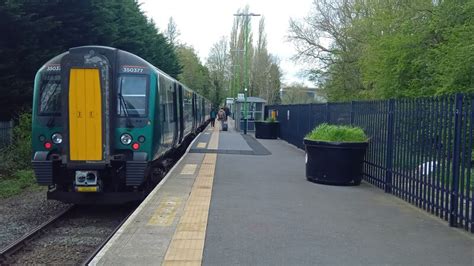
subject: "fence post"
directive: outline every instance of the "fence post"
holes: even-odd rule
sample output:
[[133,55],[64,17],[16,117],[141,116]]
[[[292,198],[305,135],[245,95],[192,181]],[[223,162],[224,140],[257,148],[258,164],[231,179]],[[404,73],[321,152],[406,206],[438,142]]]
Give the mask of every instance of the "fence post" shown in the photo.
[[326,123],[328,123],[329,125],[330,121],[330,103],[328,103],[330,102],[326,103]]
[[388,108],[387,131],[387,137],[386,164],[385,187],[385,193],[392,193],[392,178],[393,158],[394,144],[393,140],[394,130],[394,119],[395,99],[389,99],[388,104]]
[[13,131],[15,124],[14,125],[14,121],[15,120],[11,119],[9,125],[10,125],[9,132],[10,138],[10,142],[9,144],[13,143]]
[[453,151],[452,172],[451,188],[450,199],[450,210],[449,225],[453,227],[457,226],[458,199],[459,191],[459,171],[460,157],[461,135],[462,112],[463,98],[463,93],[459,93],[455,95],[455,108],[454,143]]
[[354,124],[354,101],[351,101],[350,112],[350,123],[352,127]]

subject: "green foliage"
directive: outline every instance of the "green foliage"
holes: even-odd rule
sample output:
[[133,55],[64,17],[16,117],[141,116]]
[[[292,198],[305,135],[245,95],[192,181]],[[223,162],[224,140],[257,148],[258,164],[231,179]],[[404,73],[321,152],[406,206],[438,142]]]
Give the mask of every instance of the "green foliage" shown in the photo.
[[312,140],[334,142],[367,142],[368,139],[362,128],[340,125],[332,125],[324,123],[315,128],[309,133],[306,135],[306,139]]
[[27,188],[36,186],[34,175],[30,165],[32,151],[31,142],[31,127],[32,123],[31,112],[30,110],[25,110],[18,116],[17,121],[18,125],[14,127],[12,133],[13,139],[11,145],[1,150],[0,151],[0,198],[8,197],[19,193]]
[[32,125],[31,114],[29,110],[19,115],[18,120],[18,125],[14,127],[12,134],[13,138],[12,144],[0,151],[0,172],[8,174],[12,174],[20,170],[31,169],[30,161],[32,152],[31,141],[31,123]]
[[275,119],[277,118],[272,117],[268,117],[265,121],[267,123],[274,123],[279,122]]
[[[474,50],[472,45],[474,41],[474,0],[440,1],[422,0],[398,1],[319,0],[313,3],[313,13],[302,22],[290,21],[290,38],[300,51],[299,59],[312,60],[316,68],[309,71],[311,79],[324,89],[329,101],[345,101],[361,99],[417,97],[462,92],[474,92]],[[330,36],[332,41],[329,45],[313,37],[316,36]]]
[[0,177],[0,198],[6,198],[17,194],[27,188],[34,187],[36,186],[34,175],[32,170],[20,170],[13,174],[13,178],[7,178]]
[[[268,104],[274,104],[279,102],[279,90],[281,87],[281,80],[282,72],[279,65],[279,59],[270,53],[267,46],[267,35],[265,29],[265,20],[264,16],[260,17],[258,31],[258,33],[254,35],[251,24],[256,18],[241,16],[235,16],[233,26],[231,31],[229,44],[230,52],[228,56],[230,62],[228,66],[228,80],[227,97],[235,98],[238,93],[243,93],[245,88],[247,88],[247,95],[259,97],[266,99]],[[251,13],[248,4],[244,9],[239,9],[234,13],[243,14]],[[255,36],[255,42],[253,41]]]
[[99,45],[110,46],[125,50],[138,55],[172,76],[176,78],[181,70],[174,47],[156,28],[154,23],[148,19],[140,9],[138,1],[132,0],[101,0],[65,1],[32,1],[11,0],[0,3],[0,34],[4,37],[0,39],[0,96],[0,107],[0,118],[9,118],[18,108],[31,105],[33,79],[36,72],[46,61],[72,47],[84,45]]
[[207,68],[201,64],[200,60],[192,47],[189,47],[184,45],[180,45],[177,49],[178,58],[180,63],[183,67],[182,69],[182,73],[178,75],[178,79],[184,84],[190,88],[196,91],[204,97],[209,98],[210,94],[209,88],[210,88],[209,72]]
[[217,42],[213,44],[209,52],[207,59],[206,66],[209,70],[210,81],[211,85],[211,94],[209,98],[212,102],[214,106],[218,106],[222,104],[225,100],[226,95],[226,91],[229,88],[230,82],[228,75],[230,61],[228,53],[229,47],[227,38],[223,37]]

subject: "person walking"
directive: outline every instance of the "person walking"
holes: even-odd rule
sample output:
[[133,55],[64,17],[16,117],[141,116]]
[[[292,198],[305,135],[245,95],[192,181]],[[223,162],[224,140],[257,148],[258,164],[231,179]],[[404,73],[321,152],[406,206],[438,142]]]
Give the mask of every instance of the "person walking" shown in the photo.
[[226,115],[226,120],[227,122],[227,118],[231,115],[230,109],[226,106],[223,107],[223,108]]
[[225,112],[223,108],[222,108],[218,111],[217,116],[219,121],[221,121],[221,129],[225,131],[224,124],[225,124],[226,116]]
[[214,109],[216,108],[213,108],[210,113],[211,125],[211,127],[214,127],[215,125],[215,121],[217,114],[216,110]]

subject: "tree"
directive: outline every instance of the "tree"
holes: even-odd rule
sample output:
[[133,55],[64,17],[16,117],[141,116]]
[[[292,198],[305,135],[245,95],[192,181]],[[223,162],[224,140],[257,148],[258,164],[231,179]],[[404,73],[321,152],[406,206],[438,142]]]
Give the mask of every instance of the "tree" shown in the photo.
[[129,51],[138,55],[172,76],[177,77],[181,70],[173,47],[162,34],[158,33],[154,23],[146,17],[140,9],[137,0],[108,0],[98,1],[94,0],[74,1],[32,1],[10,0],[0,3],[0,34],[5,37],[0,38],[0,102],[2,108],[0,112],[0,119],[9,119],[15,111],[24,106],[31,106],[33,80],[36,72],[46,61],[72,47],[91,44],[109,46]]
[[[231,97],[235,97],[237,93],[242,92],[244,87],[248,86],[248,95],[253,96],[258,96],[266,99],[268,103],[274,103],[278,97],[278,92],[280,88],[280,84],[281,72],[278,65],[278,60],[270,54],[267,48],[267,42],[265,30],[265,19],[263,16],[259,22],[259,28],[256,46],[253,46],[253,36],[250,25],[248,27],[248,44],[245,43],[245,29],[246,17],[236,17],[232,28],[230,42],[230,54],[232,79],[231,82]],[[245,9],[236,11],[238,13],[248,13],[249,8],[248,5]],[[248,76],[244,74],[247,69]],[[247,52],[244,50],[247,46]],[[250,24],[250,20],[247,21]]]
[[170,17],[169,20],[165,34],[165,35],[168,39],[170,43],[174,46],[178,45],[178,39],[180,35],[180,31],[178,30],[177,25],[174,20],[173,17]]
[[261,96],[266,92],[268,83],[267,81],[271,65],[270,56],[267,50],[267,41],[266,37],[265,28],[264,17],[261,17],[259,24],[259,28],[258,37],[252,64],[252,70],[251,83],[250,87],[254,95]]
[[272,59],[272,62],[270,68],[268,79],[268,85],[265,87],[268,89],[262,97],[267,100],[268,105],[269,104],[276,104],[280,103],[279,92],[279,91],[281,87],[281,78],[282,74],[278,63],[276,59]]
[[223,102],[225,97],[228,92],[230,84],[230,58],[228,48],[228,42],[227,38],[223,37],[218,41],[214,44],[210,50],[209,55],[207,59],[206,65],[209,70],[210,80],[212,88],[210,97],[214,105],[217,106]]
[[267,40],[265,30],[265,18],[261,17],[259,24],[259,31],[252,64],[251,85],[250,85],[253,95],[266,99],[268,104],[272,104],[276,102],[279,94],[280,87],[281,71],[280,71],[278,59],[270,54],[267,49]]
[[323,85],[327,95],[330,100],[347,100],[352,99],[364,90],[361,81],[359,67],[356,60],[360,57],[360,48],[356,40],[355,36],[351,35],[349,30],[354,20],[363,15],[365,9],[357,7],[357,2],[363,2],[358,0],[321,0],[313,2],[313,8],[309,16],[305,17],[302,21],[291,19],[288,38],[295,46],[297,53],[294,59],[298,61],[303,61],[311,63],[315,68],[309,71],[311,79],[320,85]]
[[183,44],[177,47],[177,52],[180,64],[183,66],[182,71],[183,72],[178,75],[178,79],[184,84],[190,88],[196,91],[208,99],[210,95],[210,90],[209,71],[206,67],[202,65],[197,55],[192,47],[187,46]]
[[472,45],[474,41],[474,1],[463,0],[457,1],[443,1],[434,9],[433,18],[430,22],[429,27],[429,38],[433,47],[428,53],[428,71],[432,74],[437,94],[459,92],[474,93],[474,50]]
[[298,52],[294,60],[303,60],[311,63],[309,71],[311,79],[325,91],[329,100],[340,101],[359,99],[402,97],[414,97],[457,92],[474,92],[474,69],[470,66],[474,65],[474,50],[468,45],[474,41],[474,0],[441,1],[423,0],[320,0],[314,2],[312,12],[302,20],[291,19],[289,30],[289,40],[294,44]]
[[302,104],[318,102],[313,98],[309,97],[308,94],[309,88],[303,84],[298,83],[294,83],[289,86],[285,88],[284,89],[284,93],[281,100],[282,104]]
[[[236,97],[238,93],[243,93],[245,87],[249,85],[250,83],[252,73],[251,66],[252,68],[251,60],[253,56],[253,35],[251,29],[251,20],[247,17],[235,16],[230,38],[230,56],[232,71],[232,80],[230,93],[229,97]],[[247,6],[243,9],[239,9],[236,13],[249,13],[249,6]],[[253,95],[249,87],[249,95]]]

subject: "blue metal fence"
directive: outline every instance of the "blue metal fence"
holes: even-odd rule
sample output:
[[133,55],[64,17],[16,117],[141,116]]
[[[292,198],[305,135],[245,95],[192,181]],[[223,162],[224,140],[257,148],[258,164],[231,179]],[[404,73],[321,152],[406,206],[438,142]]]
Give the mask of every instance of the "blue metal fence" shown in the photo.
[[449,222],[451,226],[462,227],[474,234],[474,183],[473,158],[474,150],[473,135],[474,113],[474,95],[457,94],[448,96],[411,99],[375,101],[361,101],[346,103],[339,103],[267,106],[267,115],[270,110],[277,110],[277,118],[280,123],[280,138],[304,150],[303,137],[316,126],[322,123],[341,124],[350,124],[364,128],[370,139],[369,146],[364,165],[364,180],[413,204]]
[[5,147],[7,146],[11,143],[12,137],[13,121],[0,121],[0,149]]

